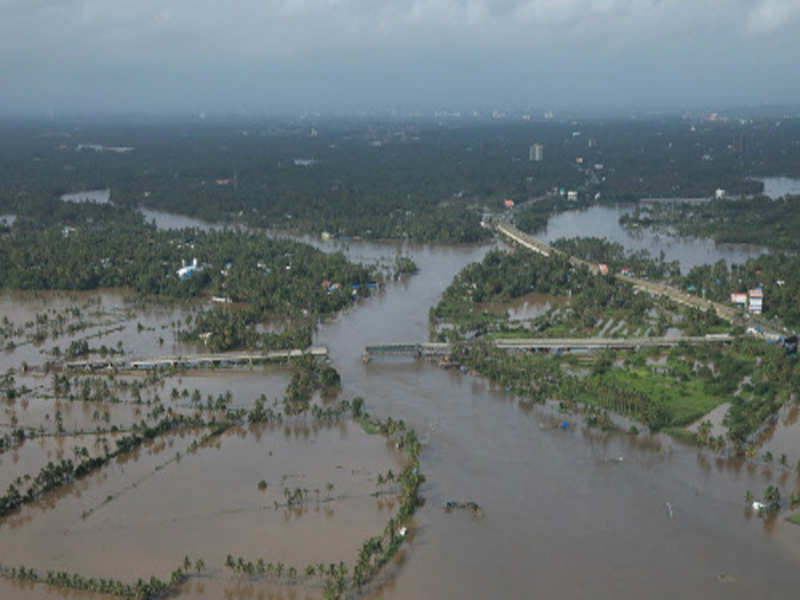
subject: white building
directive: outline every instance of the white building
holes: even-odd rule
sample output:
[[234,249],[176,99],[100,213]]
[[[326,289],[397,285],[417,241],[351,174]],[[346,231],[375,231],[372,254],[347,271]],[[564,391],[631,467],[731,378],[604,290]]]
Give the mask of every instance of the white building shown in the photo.
[[198,271],[198,263],[196,258],[193,258],[192,264],[183,266],[177,271],[177,275],[180,280],[184,280],[192,276],[197,269]]
[[530,146],[529,149],[529,161],[534,162],[541,162],[543,159],[543,145],[538,143]]
[[756,314],[761,314],[763,306],[763,291],[759,288],[755,288],[757,289],[750,290],[748,294],[749,298],[749,305],[748,307],[750,312]]

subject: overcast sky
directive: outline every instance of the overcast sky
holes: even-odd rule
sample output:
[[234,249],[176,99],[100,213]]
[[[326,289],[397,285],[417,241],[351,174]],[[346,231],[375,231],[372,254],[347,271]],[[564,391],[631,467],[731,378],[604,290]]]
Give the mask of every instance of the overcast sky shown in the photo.
[[21,110],[204,111],[245,109],[268,113],[313,110],[345,112],[367,109],[412,109],[490,107],[644,107],[783,104],[800,104],[800,0],[41,0],[0,0],[0,110]]

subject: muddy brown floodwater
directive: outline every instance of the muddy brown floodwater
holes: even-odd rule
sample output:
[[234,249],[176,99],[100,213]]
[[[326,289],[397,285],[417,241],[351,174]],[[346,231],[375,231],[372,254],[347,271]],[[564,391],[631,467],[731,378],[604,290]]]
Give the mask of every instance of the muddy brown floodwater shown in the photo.
[[[189,433],[155,442],[140,452],[66,488],[55,501],[38,503],[6,519],[0,530],[0,535],[13,536],[14,544],[0,547],[0,564],[37,565],[41,570],[62,569],[96,577],[112,574],[124,580],[168,575],[187,555],[205,559],[211,575],[220,576],[227,554],[295,566],[301,573],[307,564],[351,561],[364,539],[382,531],[391,513],[391,496],[373,497],[378,472],[399,471],[403,463],[381,436],[369,436],[351,422],[316,427],[300,419],[277,426],[260,426],[232,430],[189,454],[186,450],[197,434]],[[304,505],[287,507],[283,488],[309,490]],[[267,490],[257,488],[262,479],[267,483]]]
[[[525,597],[592,598],[785,598],[795,595],[800,561],[800,527],[778,520],[768,523],[744,513],[744,493],[749,489],[756,495],[783,476],[778,469],[719,459],[710,452],[676,444],[661,436],[595,435],[572,417],[567,430],[552,427],[550,408],[522,409],[513,395],[494,388],[481,378],[441,370],[430,364],[408,360],[359,362],[358,355],[366,343],[427,340],[427,313],[460,266],[480,259],[487,248],[409,248],[410,254],[420,268],[419,274],[322,327],[314,342],[328,345],[347,392],[365,396],[377,414],[403,418],[419,431],[426,443],[421,459],[429,482],[423,491],[428,503],[417,513],[416,537],[390,581],[375,597],[396,599],[425,598],[520,598]],[[474,500],[484,508],[484,518],[476,520],[464,514],[443,512],[441,505],[445,499]],[[786,492],[799,486],[793,475],[781,488]],[[795,435],[793,448],[800,448],[800,435]]]
[[[788,598],[796,595],[800,560],[800,528],[779,519],[766,522],[744,511],[744,494],[750,489],[757,498],[768,484],[778,484],[786,495],[800,486],[794,475],[776,465],[723,459],[707,451],[673,442],[665,436],[599,432],[586,428],[578,417],[559,415],[553,406],[530,406],[481,378],[407,359],[359,361],[365,344],[428,340],[428,311],[457,272],[468,263],[480,260],[491,246],[457,248],[356,243],[314,243],[325,250],[340,250],[368,263],[402,251],[418,263],[420,274],[393,284],[320,326],[313,343],[327,345],[342,377],[343,397],[365,396],[369,410],[378,417],[403,418],[423,439],[424,505],[415,515],[407,545],[380,576],[383,585],[369,597],[391,600],[426,598],[720,598]],[[33,506],[0,526],[0,561],[126,577],[169,572],[187,555],[202,556],[213,569],[183,586],[181,598],[320,598],[320,585],[277,586],[237,578],[220,569],[226,553],[304,564],[330,553],[351,564],[363,537],[379,532],[394,510],[367,495],[376,473],[399,460],[383,440],[344,424],[307,431],[281,428],[229,432],[214,447],[184,454],[194,435],[167,438],[172,446],[140,451],[138,458],[99,471],[45,506]],[[164,385],[162,399],[173,385],[215,394],[228,385],[247,405],[272,375],[255,373],[230,377],[222,386],[210,376],[192,374]],[[301,515],[271,507],[284,486],[314,489],[329,480],[343,499]],[[41,586],[28,590],[0,580],[0,598],[44,598]],[[480,519],[459,510],[447,514],[441,506],[446,499],[478,502],[484,510]],[[800,449],[800,432],[793,421],[779,432],[781,447]],[[261,478],[269,482],[263,497],[256,486]],[[89,507],[96,509],[86,520],[80,517]],[[46,597],[63,597],[54,589]]]

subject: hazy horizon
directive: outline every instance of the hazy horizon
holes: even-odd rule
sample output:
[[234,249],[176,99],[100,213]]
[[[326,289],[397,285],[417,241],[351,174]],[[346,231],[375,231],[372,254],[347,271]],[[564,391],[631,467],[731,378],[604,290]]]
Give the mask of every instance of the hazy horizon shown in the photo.
[[0,0],[0,68],[3,74],[2,114],[125,113],[227,113],[266,115],[313,113],[354,114],[365,112],[501,109],[605,112],[775,106],[797,106],[800,101],[800,78],[791,77],[800,48],[795,29],[800,20],[800,2],[789,0],[403,0],[380,4],[364,0],[268,0],[264,2],[120,0],[112,3],[95,0]]

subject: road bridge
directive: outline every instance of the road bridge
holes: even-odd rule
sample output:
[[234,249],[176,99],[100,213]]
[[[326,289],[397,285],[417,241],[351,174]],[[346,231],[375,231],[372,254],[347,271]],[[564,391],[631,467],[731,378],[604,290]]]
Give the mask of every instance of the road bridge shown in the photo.
[[592,338],[523,338],[495,339],[495,346],[500,349],[537,351],[558,350],[564,351],[581,350],[632,349],[659,347],[672,347],[682,344],[729,343],[735,340],[734,336],[726,334],[716,335],[669,337],[659,337],[653,336],[645,337],[609,338],[596,337]]
[[315,346],[304,350],[296,349],[261,352],[235,352],[181,356],[169,356],[137,359],[99,358],[63,362],[64,368],[71,370],[148,370],[171,367],[197,369],[244,365],[251,365],[269,362],[284,361],[293,358],[298,358],[308,355],[316,357],[327,357],[328,349],[323,346]]
[[413,356],[417,357],[446,356],[450,351],[450,344],[444,343],[392,343],[388,344],[367,345],[362,355],[362,359],[367,361],[374,356]]
[[[736,337],[726,334],[714,334],[703,336],[659,337],[654,336],[648,337],[606,338],[599,337],[591,338],[499,338],[492,341],[498,349],[514,352],[558,352],[591,351],[611,349],[633,349],[659,347],[673,347],[680,344],[731,343]],[[451,353],[452,345],[445,343],[398,343],[366,346],[361,358],[366,361],[377,356],[409,356],[418,357],[445,356]]]
[[[739,320],[740,316],[737,310],[732,307],[696,296],[665,284],[616,273],[614,277],[619,280],[629,283],[635,288],[653,295],[665,296],[679,305],[695,308],[704,312],[712,309],[721,318],[730,322],[735,322]],[[511,224],[505,223],[498,223],[497,230],[513,241],[526,248],[544,256],[551,256],[557,254],[564,255],[561,251],[519,230]],[[600,274],[600,265],[575,257],[569,257],[570,263],[575,266],[586,266],[592,273]]]

